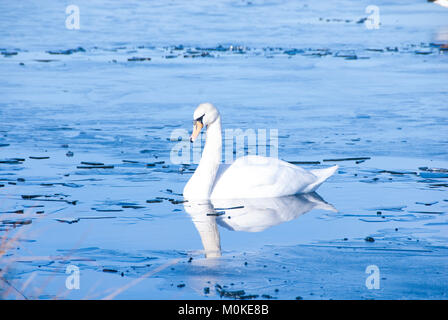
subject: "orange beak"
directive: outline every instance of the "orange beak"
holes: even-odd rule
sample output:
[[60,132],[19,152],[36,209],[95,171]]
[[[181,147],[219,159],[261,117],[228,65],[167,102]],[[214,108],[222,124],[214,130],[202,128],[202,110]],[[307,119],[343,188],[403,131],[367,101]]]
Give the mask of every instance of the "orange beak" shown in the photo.
[[192,143],[194,142],[201,131],[203,127],[203,124],[201,122],[197,121],[196,122],[193,128],[193,132],[190,138],[190,142]]

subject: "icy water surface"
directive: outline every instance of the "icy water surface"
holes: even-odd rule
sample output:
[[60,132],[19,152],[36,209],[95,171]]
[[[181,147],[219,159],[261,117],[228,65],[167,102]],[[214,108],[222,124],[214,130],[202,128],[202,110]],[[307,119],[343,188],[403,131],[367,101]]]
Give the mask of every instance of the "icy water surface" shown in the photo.
[[[142,2],[80,1],[81,30],[65,29],[66,1],[0,2],[0,175],[1,297],[9,299],[91,298],[156,299],[442,299],[448,298],[447,256],[448,234],[447,77],[448,9],[423,1],[381,1],[375,4],[380,8],[381,26],[376,30],[368,30],[363,23],[369,2],[255,1],[220,1],[215,4],[200,1]],[[220,109],[224,128],[259,129],[279,129],[279,158],[310,169],[339,164],[339,170],[314,194],[272,199],[222,201],[215,203],[187,203],[182,196],[183,187],[194,171],[195,165],[174,164],[169,154],[178,141],[170,139],[174,129],[191,129],[192,112],[198,103],[210,101]],[[376,265],[380,272],[380,289],[366,288],[366,267]],[[67,265],[80,269],[80,290],[66,289]]]

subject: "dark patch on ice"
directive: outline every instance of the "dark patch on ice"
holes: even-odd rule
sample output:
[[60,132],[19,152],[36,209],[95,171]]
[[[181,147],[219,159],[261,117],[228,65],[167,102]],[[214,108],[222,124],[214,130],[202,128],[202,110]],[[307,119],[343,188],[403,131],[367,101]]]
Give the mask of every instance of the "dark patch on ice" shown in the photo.
[[423,51],[421,50],[417,50],[416,49],[415,54],[422,55],[428,55],[433,53],[433,51],[431,50],[427,50]]
[[54,219],[59,222],[71,224],[79,222],[80,219],[78,218],[56,218],[58,219]]
[[42,195],[21,195],[22,199],[24,199],[28,200],[44,196]]
[[[60,197],[62,195],[58,195],[56,194],[54,195],[21,195],[22,199],[25,200],[41,201],[56,202],[63,202],[68,204],[75,205],[77,204],[78,200],[66,200],[62,198],[64,197]],[[58,199],[55,199],[51,197],[59,197]],[[40,198],[42,197],[45,197],[45,199]]]
[[99,212],[121,212],[125,210],[119,209],[107,209],[95,208],[91,208],[91,209],[96,211]]
[[144,206],[134,205],[122,205],[122,208],[126,208],[139,209],[145,208]]
[[422,178],[429,179],[446,178],[448,178],[448,172],[420,172],[419,174]]
[[77,166],[78,169],[113,169],[114,167],[114,165],[95,165],[91,166]]
[[438,201],[433,201],[435,202],[414,202],[417,204],[428,206],[430,206],[438,203]]
[[403,209],[407,207],[408,206],[398,206],[394,207],[383,207],[371,209],[368,210],[372,211],[390,211],[403,212]]
[[438,223],[434,222],[435,223],[426,223],[425,226],[439,226],[448,225],[448,222],[442,222]]
[[208,213],[205,215],[210,216],[220,216],[225,214],[225,211],[217,211],[219,212]]
[[349,50],[345,51],[339,51],[334,54],[334,57],[345,58],[347,60],[354,60],[358,59],[358,57],[353,50]]
[[413,213],[428,214],[443,214],[446,212],[436,211],[408,211],[409,213]]
[[149,199],[151,200],[146,200],[147,203],[159,203],[163,202],[163,199]]
[[355,22],[358,24],[361,24],[368,20],[368,17],[364,17],[362,18],[361,18]]
[[300,54],[304,53],[304,50],[300,49],[296,49],[294,48],[292,49],[286,50],[282,53],[289,55],[293,55]]
[[286,161],[292,164],[319,164],[322,162],[318,161]]
[[126,59],[131,62],[142,61],[151,61],[151,58],[149,57],[134,57]]
[[8,159],[4,160],[0,160],[0,164],[21,164],[21,161],[13,159]]
[[24,210],[20,209],[12,211],[4,211],[0,212],[1,213],[8,213],[23,214],[24,212]]
[[2,220],[2,222],[3,224],[12,225],[13,227],[23,225],[28,225],[32,223],[32,220],[30,219],[21,219],[19,220]]
[[181,204],[189,201],[187,200],[183,200],[169,199],[169,201],[173,204]]
[[408,174],[413,175],[417,175],[417,172],[411,171],[399,171],[385,170],[381,170],[377,172],[380,173],[388,173],[394,175],[404,175]]
[[79,47],[74,49],[59,50],[47,51],[47,53],[54,55],[70,55],[74,53],[81,52],[86,52],[85,48]]
[[38,62],[47,63],[56,61],[60,61],[59,60],[53,59],[35,59],[34,61]]
[[325,159],[322,161],[326,162],[330,162],[345,161],[368,160],[372,158],[368,157],[354,157],[352,158],[341,158],[329,159]]
[[98,162],[93,162],[81,161],[81,164],[85,165],[94,166],[104,166],[104,163]]
[[430,184],[430,188],[435,188],[444,187],[448,187],[448,183],[437,183],[435,184]]
[[115,216],[82,216],[84,217],[79,217],[79,219],[89,220],[89,219],[93,220],[108,219],[114,219],[118,217]]
[[245,207],[243,206],[234,206],[236,207],[221,208],[213,208],[216,210],[228,210],[237,209],[241,209]]
[[216,292],[218,293],[220,297],[230,298],[243,300],[248,299],[254,299],[259,297],[259,295],[247,295],[245,291],[246,290],[228,290],[224,288],[220,285],[216,283],[215,288]]

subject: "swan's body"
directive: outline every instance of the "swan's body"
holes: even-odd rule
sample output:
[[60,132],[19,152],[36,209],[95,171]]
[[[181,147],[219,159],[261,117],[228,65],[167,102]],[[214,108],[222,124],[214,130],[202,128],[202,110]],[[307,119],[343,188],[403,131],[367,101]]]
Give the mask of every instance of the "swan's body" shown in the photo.
[[195,172],[184,188],[183,194],[186,199],[221,199],[244,198],[255,198],[278,197],[313,192],[329,177],[337,170],[338,166],[308,171],[284,161],[274,158],[251,155],[239,158],[231,164],[221,164],[222,143],[221,120],[219,112],[213,105],[207,103],[199,105],[194,114],[194,119],[200,119],[200,128],[195,127],[191,140],[196,138],[204,124],[207,126],[206,141],[201,160]]
[[336,166],[326,169],[311,171],[307,171],[302,168],[276,158],[249,155],[238,159],[230,165],[220,164],[215,180],[210,199],[252,198],[280,197],[284,196],[311,192],[315,191],[319,185],[332,175],[337,168]]

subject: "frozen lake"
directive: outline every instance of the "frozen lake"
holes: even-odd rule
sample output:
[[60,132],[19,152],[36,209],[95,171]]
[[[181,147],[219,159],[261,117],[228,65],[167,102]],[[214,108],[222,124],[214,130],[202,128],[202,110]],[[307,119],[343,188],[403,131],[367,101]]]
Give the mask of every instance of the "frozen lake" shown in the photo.
[[[234,1],[211,3],[204,1],[125,1],[79,1],[80,30],[68,30],[65,24],[67,2],[41,1],[1,2],[0,9],[0,296],[5,299],[100,298],[144,299],[298,299],[446,299],[448,294],[447,258],[448,248],[448,63],[448,9],[423,1],[378,1],[380,28],[368,29],[365,24],[367,1]],[[183,201],[182,190],[196,166],[172,163],[170,153],[178,142],[170,140],[174,129],[191,130],[193,111],[199,103],[209,101],[220,109],[224,129],[278,129],[278,157],[309,169],[338,164],[340,170],[318,189],[318,194],[277,200],[263,199],[256,204],[246,201],[223,203],[219,215],[206,215]],[[67,265],[80,269],[80,289],[66,289]],[[376,265],[380,273],[380,289],[366,288],[367,266]],[[207,251],[219,251],[221,258],[205,258]]]

